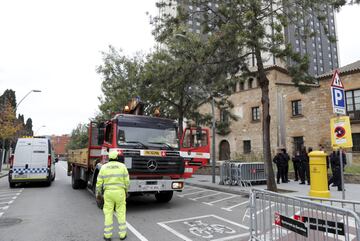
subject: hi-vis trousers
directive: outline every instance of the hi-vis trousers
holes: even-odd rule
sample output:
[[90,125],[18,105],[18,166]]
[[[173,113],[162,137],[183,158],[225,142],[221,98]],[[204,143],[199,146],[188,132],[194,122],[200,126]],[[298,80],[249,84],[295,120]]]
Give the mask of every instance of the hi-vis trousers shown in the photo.
[[126,229],[126,196],[125,191],[126,190],[123,189],[119,190],[106,190],[104,194],[104,203],[103,210],[105,219],[104,228],[104,237],[109,238],[113,237],[112,236],[113,224],[113,217],[114,209],[115,207],[116,215],[118,220],[119,226],[119,234],[120,238],[124,238],[127,234]]

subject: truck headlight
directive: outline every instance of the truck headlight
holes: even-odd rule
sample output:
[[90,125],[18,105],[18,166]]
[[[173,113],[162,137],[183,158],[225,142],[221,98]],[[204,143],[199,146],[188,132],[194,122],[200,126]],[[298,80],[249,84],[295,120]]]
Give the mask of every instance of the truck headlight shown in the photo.
[[184,185],[183,182],[173,182],[172,185],[172,189],[183,189]]

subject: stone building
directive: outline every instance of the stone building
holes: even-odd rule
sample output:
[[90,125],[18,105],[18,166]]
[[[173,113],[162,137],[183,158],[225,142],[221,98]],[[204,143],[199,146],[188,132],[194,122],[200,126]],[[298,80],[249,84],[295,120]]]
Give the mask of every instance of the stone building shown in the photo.
[[[333,114],[330,89],[332,78],[332,72],[319,76],[317,84],[308,85],[310,90],[304,94],[300,93],[298,89],[292,82],[286,70],[278,66],[267,67],[267,75],[270,81],[269,86],[271,125],[271,150],[274,155],[278,146],[286,147],[291,156],[295,150],[304,146],[319,150],[319,145],[324,145],[327,151],[331,152],[330,125],[330,118],[337,116]],[[263,149],[262,138],[262,123],[261,90],[257,83],[256,79],[249,79],[242,83],[237,83],[235,91],[229,98],[234,103],[234,108],[228,110],[216,110],[216,121],[230,121],[231,132],[226,135],[216,135],[216,160],[247,158],[260,161]],[[355,152],[360,152],[360,61],[359,61],[339,69],[341,78],[345,87],[347,98],[347,111],[350,116],[353,135],[354,148],[347,151],[350,159],[357,163],[358,158]],[[231,120],[227,117],[227,111],[239,117],[237,121]],[[201,111],[211,113],[210,105],[202,106]]]

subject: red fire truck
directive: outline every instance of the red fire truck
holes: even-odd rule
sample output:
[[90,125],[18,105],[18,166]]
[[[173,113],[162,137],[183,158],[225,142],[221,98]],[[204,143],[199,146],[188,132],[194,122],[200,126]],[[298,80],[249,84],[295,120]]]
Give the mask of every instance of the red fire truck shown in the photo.
[[137,100],[133,100],[128,107],[123,108],[125,113],[117,114],[110,120],[98,123],[91,122],[89,126],[89,141],[88,148],[77,150],[69,150],[69,164],[71,167],[72,187],[76,189],[89,187],[95,194],[97,176],[102,165],[109,160],[107,156],[109,151],[116,150],[119,154],[119,159],[127,166],[130,176],[130,181],[129,194],[155,194],[156,199],[160,202],[167,202],[171,200],[174,191],[182,191],[184,186],[184,178],[190,177],[199,167],[206,164],[209,158],[209,133],[208,129],[195,128],[194,127],[186,128],[182,137],[179,142],[178,133],[178,126],[176,122],[172,120],[158,117],[151,117],[142,115],[143,104]]

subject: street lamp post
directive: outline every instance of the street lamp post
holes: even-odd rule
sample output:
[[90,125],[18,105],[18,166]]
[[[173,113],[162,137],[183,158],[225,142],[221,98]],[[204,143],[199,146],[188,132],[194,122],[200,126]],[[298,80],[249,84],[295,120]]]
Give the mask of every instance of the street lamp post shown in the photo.
[[42,91],[40,90],[32,90],[28,92],[19,102],[16,106],[15,109],[15,113],[18,107],[25,98],[33,92],[37,93]]

